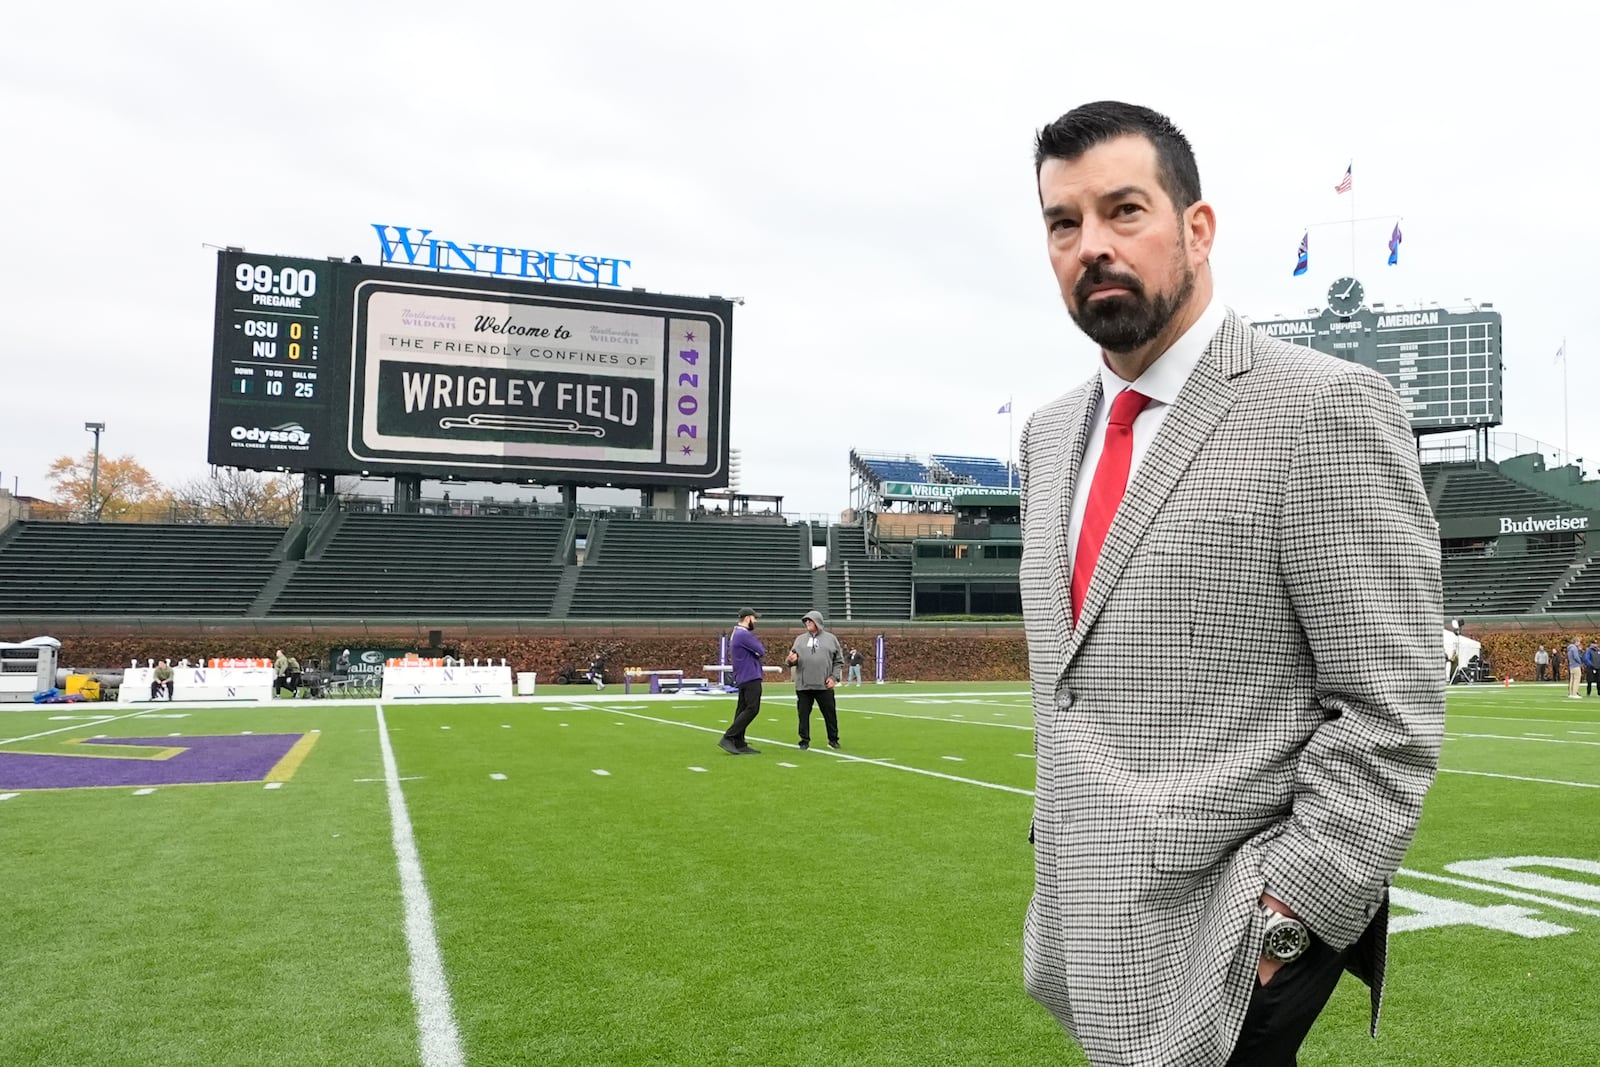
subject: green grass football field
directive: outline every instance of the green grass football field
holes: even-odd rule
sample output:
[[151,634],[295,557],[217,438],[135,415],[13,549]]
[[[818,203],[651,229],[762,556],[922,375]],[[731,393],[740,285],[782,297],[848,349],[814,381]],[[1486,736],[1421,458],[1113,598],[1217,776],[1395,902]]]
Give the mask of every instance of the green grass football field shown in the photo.
[[[733,697],[630,698],[559,686],[533,702],[435,705],[297,702],[233,708],[61,706],[0,715],[0,1065],[435,1064],[1039,1065],[1084,1063],[1060,1029],[1021,989],[1020,930],[1032,879],[1028,831],[1034,770],[1028,701],[1021,683],[850,688],[840,695],[843,752],[796,750],[793,690],[771,686],[749,739],[763,754],[733,758],[715,746]],[[1306,1045],[1300,1063],[1589,1065],[1600,1061],[1600,698],[1566,700],[1564,686],[1454,688],[1441,773],[1396,886],[1391,982],[1379,1041],[1365,1036],[1366,989],[1347,975]],[[183,776],[201,755],[216,784],[138,784]]]

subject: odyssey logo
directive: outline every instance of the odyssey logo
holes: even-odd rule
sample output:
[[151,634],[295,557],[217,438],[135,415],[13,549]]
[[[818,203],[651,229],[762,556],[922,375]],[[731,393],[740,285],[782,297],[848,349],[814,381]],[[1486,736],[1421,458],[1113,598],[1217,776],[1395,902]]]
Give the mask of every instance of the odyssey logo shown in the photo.
[[230,431],[230,436],[234,441],[274,445],[286,445],[292,447],[307,447],[311,439],[310,433],[297,423],[286,423],[267,429],[256,427],[233,426]]

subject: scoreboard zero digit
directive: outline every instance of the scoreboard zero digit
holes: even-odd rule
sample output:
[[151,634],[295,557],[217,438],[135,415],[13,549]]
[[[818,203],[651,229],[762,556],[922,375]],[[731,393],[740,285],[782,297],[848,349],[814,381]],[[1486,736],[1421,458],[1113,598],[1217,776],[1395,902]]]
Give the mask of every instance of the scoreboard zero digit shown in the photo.
[[1458,311],[1433,308],[1384,310],[1365,306],[1362,287],[1355,279],[1346,277],[1331,283],[1326,310],[1300,319],[1278,319],[1252,323],[1257,329],[1276,337],[1372,368],[1388,379],[1406,405],[1413,429],[1417,434],[1501,425],[1503,412],[1501,315],[1490,308]]

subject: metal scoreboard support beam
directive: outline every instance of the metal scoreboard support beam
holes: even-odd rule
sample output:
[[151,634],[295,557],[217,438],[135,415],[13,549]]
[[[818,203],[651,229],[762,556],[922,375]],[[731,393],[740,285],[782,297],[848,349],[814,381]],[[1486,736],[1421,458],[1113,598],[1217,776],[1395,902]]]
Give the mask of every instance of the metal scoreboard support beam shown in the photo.
[[231,248],[218,253],[209,461],[215,465],[255,469],[379,475],[413,483],[423,477],[668,489],[716,489],[727,485],[732,301],[591,288],[518,279],[254,254]]
[[1331,283],[1324,310],[1304,317],[1255,321],[1251,324],[1266,334],[1375,369],[1392,384],[1408,408],[1413,430],[1417,435],[1498,426],[1503,420],[1501,315],[1487,306],[1458,312],[1436,307],[1387,310],[1382,304],[1368,305],[1360,281],[1346,276]]

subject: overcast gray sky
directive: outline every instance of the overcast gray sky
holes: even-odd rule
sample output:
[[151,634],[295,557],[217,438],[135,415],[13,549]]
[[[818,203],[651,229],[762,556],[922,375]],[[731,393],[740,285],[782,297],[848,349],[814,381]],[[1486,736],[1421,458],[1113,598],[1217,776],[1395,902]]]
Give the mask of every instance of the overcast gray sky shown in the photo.
[[[1563,444],[1561,340],[1570,355],[1570,444],[1591,472],[1600,458],[1600,303],[1595,296],[1597,138],[1592,38],[1552,4],[1235,4],[1225,27],[1214,4],[817,4],[213,3],[67,3],[10,10],[0,50],[0,123],[5,253],[0,259],[0,478],[25,494],[49,495],[43,472],[54,457],[87,449],[86,418],[106,421],[105,451],[135,456],[166,482],[205,471],[216,243],[287,255],[377,257],[372,223],[408,224],[461,239],[631,258],[630,284],[664,292],[736,295],[732,443],[743,450],[745,490],[785,494],[788,511],[835,514],[847,504],[848,448],[1006,454],[1027,413],[1092,374],[1098,354],[1067,319],[1048,268],[1030,160],[1033,132],[1078,102],[1119,97],[1165,110],[1191,137],[1220,228],[1213,262],[1221,298],[1254,319],[1321,306],[1330,280],[1351,270],[1348,234],[1313,229],[1309,275],[1290,275],[1304,226],[1349,214],[1333,186],[1353,158],[1358,214],[1384,216],[1357,229],[1357,272],[1374,302],[1491,300],[1504,315],[1505,431]],[[1385,266],[1389,228],[1404,217],[1400,265]],[[1014,396],[1016,421],[995,412]]]

